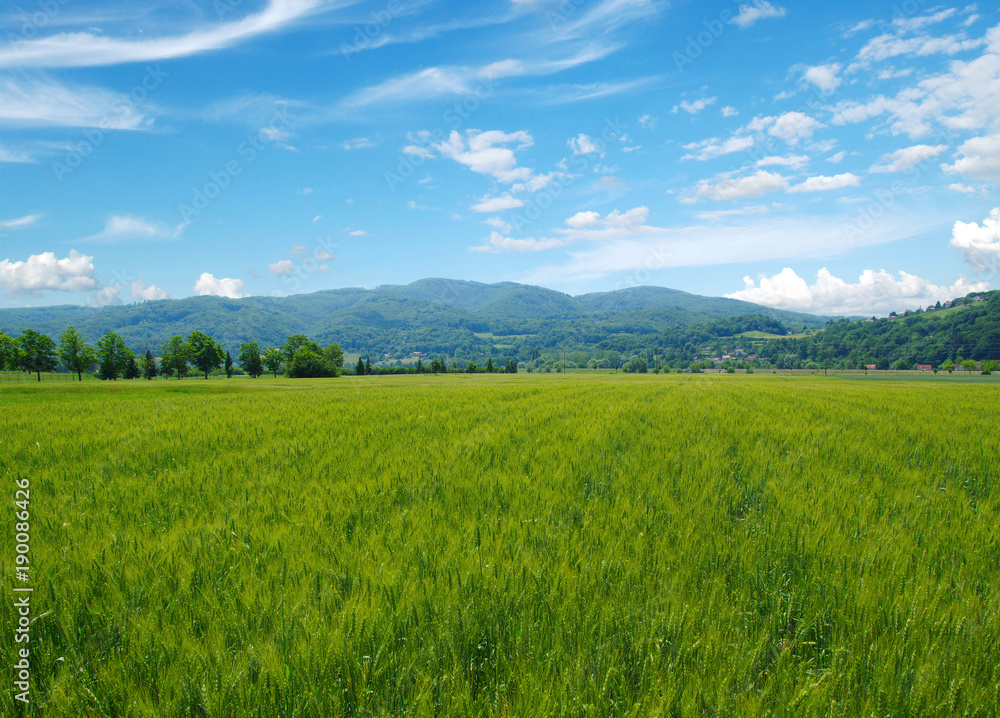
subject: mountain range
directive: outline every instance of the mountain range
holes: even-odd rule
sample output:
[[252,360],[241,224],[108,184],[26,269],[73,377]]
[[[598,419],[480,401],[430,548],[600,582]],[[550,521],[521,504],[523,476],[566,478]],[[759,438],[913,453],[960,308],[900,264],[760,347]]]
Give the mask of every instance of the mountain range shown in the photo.
[[241,342],[255,341],[263,347],[280,345],[289,335],[303,334],[324,344],[337,342],[348,352],[403,356],[414,351],[452,355],[485,351],[504,337],[536,336],[540,346],[554,346],[574,337],[581,344],[595,344],[611,334],[655,334],[674,327],[699,325],[752,314],[798,330],[822,327],[830,318],[769,308],[738,300],[701,296],[667,288],[646,286],[573,296],[542,287],[506,282],[493,284],[433,278],[404,285],[385,285],[374,289],[345,288],[281,297],[258,296],[235,299],[212,296],[200,296],[97,308],[69,305],[0,310],[0,330],[14,337],[27,327],[56,338],[68,325],[73,325],[92,343],[107,332],[116,332],[136,351],[150,347],[155,353],[170,337],[204,330],[226,349],[236,350]]

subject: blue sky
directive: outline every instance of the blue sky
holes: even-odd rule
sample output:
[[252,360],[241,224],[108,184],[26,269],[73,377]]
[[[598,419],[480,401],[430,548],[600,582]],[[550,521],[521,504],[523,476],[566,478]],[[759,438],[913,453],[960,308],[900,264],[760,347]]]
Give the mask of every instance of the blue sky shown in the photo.
[[0,16],[0,306],[99,305],[195,295],[284,295],[340,287],[406,283],[427,276],[533,283],[576,294],[645,284],[818,313],[888,313],[995,286],[1000,253],[1000,13],[995,6],[920,2],[667,2],[659,0],[486,0],[472,4],[438,0],[196,0],[162,2],[23,0]]

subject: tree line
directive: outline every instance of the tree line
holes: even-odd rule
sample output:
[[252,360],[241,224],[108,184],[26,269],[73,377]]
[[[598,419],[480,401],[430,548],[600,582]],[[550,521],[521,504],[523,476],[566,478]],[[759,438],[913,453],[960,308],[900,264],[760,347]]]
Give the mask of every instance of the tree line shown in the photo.
[[194,369],[208,378],[208,374],[223,367],[227,376],[231,378],[237,365],[252,378],[260,376],[267,370],[276,376],[280,370],[288,377],[336,377],[341,375],[344,359],[343,351],[336,342],[324,347],[304,335],[292,335],[279,347],[270,347],[262,351],[255,341],[242,343],[236,360],[209,335],[201,331],[193,331],[186,337],[174,336],[160,348],[159,362],[149,347],[139,356],[115,332],[108,332],[91,347],[74,325],[61,332],[59,345],[47,335],[26,328],[14,339],[0,331],[0,369],[33,373],[41,382],[41,374],[56,371],[61,364],[81,380],[84,373],[96,369],[96,376],[103,380],[132,379],[143,378],[150,380],[160,376],[181,379]]

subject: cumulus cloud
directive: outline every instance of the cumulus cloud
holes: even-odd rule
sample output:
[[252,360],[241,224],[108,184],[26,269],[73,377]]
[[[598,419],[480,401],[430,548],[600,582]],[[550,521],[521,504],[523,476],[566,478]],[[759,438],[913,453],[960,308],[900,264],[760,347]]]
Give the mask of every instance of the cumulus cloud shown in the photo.
[[737,15],[733,20],[734,24],[743,29],[751,26],[759,20],[769,18],[777,18],[784,17],[787,12],[785,8],[781,7],[776,7],[765,0],[756,0],[751,4],[744,4],[739,6],[739,11]]
[[473,246],[468,249],[473,252],[496,253],[504,251],[514,251],[518,252],[533,251],[541,251],[565,245],[563,240],[551,238],[534,239],[536,238],[514,239],[494,231],[483,245]]
[[205,272],[201,274],[199,278],[193,286],[194,291],[203,296],[217,296],[231,298],[240,298],[249,296],[249,294],[241,292],[244,284],[242,280],[231,278],[223,278],[217,279],[210,273]]
[[675,115],[680,109],[689,114],[694,115],[700,112],[715,103],[717,99],[716,97],[709,97],[696,100],[692,102],[685,100],[674,106],[672,111]]
[[861,122],[884,114],[888,116],[888,127],[893,134],[906,134],[915,139],[931,134],[935,123],[949,130],[962,131],[996,127],[996,119],[1000,114],[1000,92],[996,91],[1000,83],[1000,24],[988,30],[983,41],[970,41],[971,45],[978,46],[985,43],[986,47],[981,55],[969,61],[951,61],[946,72],[924,77],[915,84],[900,90],[895,97],[877,96],[861,102],[842,102],[832,108],[834,124]]
[[114,306],[124,304],[119,295],[124,286],[119,283],[110,286],[101,288],[92,295],[88,303],[88,307],[97,308],[108,306]]
[[267,266],[269,272],[278,276],[285,276],[295,271],[295,263],[288,259],[284,259]]
[[505,193],[496,197],[484,196],[479,202],[471,207],[474,211],[485,213],[491,213],[521,207],[525,204],[523,200],[514,197],[509,193]]
[[857,186],[860,182],[860,177],[850,173],[843,173],[831,177],[822,175],[810,177],[801,183],[791,187],[787,190],[791,193],[797,193],[823,191],[830,191],[844,188]]
[[567,219],[565,222],[567,226],[577,229],[581,229],[594,226],[598,224],[600,220],[600,213],[592,211],[581,211]]
[[160,300],[169,298],[169,294],[164,290],[153,284],[146,287],[142,275],[131,284],[130,293],[131,299],[135,301]]
[[571,148],[574,155],[582,155],[598,153],[601,149],[596,142],[588,135],[581,133],[575,137],[570,139],[567,144]]
[[98,288],[99,284],[94,277],[93,257],[71,250],[68,256],[59,260],[53,252],[45,252],[29,256],[26,261],[13,261],[6,259],[0,261],[0,284],[10,295],[45,290],[74,291],[84,291]]
[[692,194],[680,200],[687,205],[702,199],[708,199],[716,201],[728,201],[761,196],[770,192],[787,189],[788,185],[787,179],[781,175],[763,170],[759,170],[752,175],[739,178],[727,178],[715,183],[703,181],[696,186]]
[[684,149],[690,150],[689,154],[682,156],[681,160],[691,160],[706,161],[721,156],[747,150],[754,146],[755,142],[754,138],[750,136],[734,136],[724,141],[714,138],[700,142],[683,145]]
[[872,166],[870,171],[874,173],[895,172],[901,172],[912,168],[921,162],[939,155],[948,148],[945,144],[933,146],[921,144],[897,150],[895,152],[883,155],[879,164]]
[[749,276],[744,278],[745,286],[744,290],[724,295],[729,298],[742,300],[776,308],[821,314],[868,315],[913,309],[978,291],[984,291],[989,287],[987,282],[971,284],[963,277],[950,286],[939,286],[917,276],[901,271],[898,278],[883,270],[865,270],[853,284],[834,276],[825,268],[820,269],[814,283],[810,285],[793,270],[787,267],[772,277],[761,277],[758,284]]
[[554,233],[559,236],[521,239],[513,239],[494,232],[483,246],[472,247],[470,251],[485,252],[514,251],[540,251],[569,245],[580,242],[604,242],[660,235],[670,232],[669,230],[645,224],[649,213],[648,207],[641,206],[622,212],[616,209],[603,217],[597,212],[580,212],[570,217],[565,221],[566,227],[555,228]]
[[963,156],[950,165],[945,164],[941,167],[948,172],[964,174],[975,179],[992,180],[1000,180],[1000,133],[986,136],[969,139],[958,148]]
[[816,129],[823,127],[820,122],[802,112],[792,111],[783,114],[775,118],[773,123],[768,131],[770,135],[784,140],[788,143],[794,145],[800,140],[811,137]]
[[793,169],[799,169],[809,162],[810,157],[803,155],[793,155],[788,157],[776,156],[768,156],[758,160],[755,164],[756,167],[770,166],[774,165],[781,166],[787,166]]
[[500,232],[509,234],[512,230],[513,226],[498,216],[486,218],[485,223],[489,225]]
[[956,221],[953,228],[952,237],[949,246],[960,251],[965,261],[969,263],[976,272],[984,272],[993,269],[1000,269],[1000,207],[993,209],[990,214],[980,225],[975,222],[968,223]]
[[447,140],[434,146],[441,154],[454,160],[475,172],[488,175],[501,182],[510,183],[529,180],[533,174],[531,169],[517,166],[515,150],[505,146],[517,142],[516,150],[520,150],[532,146],[533,142],[531,135],[523,131],[508,133],[496,130],[483,132],[473,129],[466,131],[464,136],[453,130]]
[[803,76],[805,80],[824,92],[830,92],[836,89],[840,85],[842,81],[838,74],[841,69],[841,65],[836,63],[814,66],[807,68]]

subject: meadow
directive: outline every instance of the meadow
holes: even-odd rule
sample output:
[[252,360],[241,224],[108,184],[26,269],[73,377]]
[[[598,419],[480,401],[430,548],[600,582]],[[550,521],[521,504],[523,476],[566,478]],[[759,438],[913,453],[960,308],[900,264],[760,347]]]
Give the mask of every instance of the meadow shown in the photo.
[[[997,716],[1000,712],[1000,563],[997,414],[1000,386],[982,382],[888,381],[773,375],[452,375],[431,377],[0,384],[0,472],[12,502],[16,478],[31,481],[32,702],[25,708],[4,685],[1,715],[145,717],[523,716]],[[0,605],[3,626],[13,626],[13,508],[3,533],[6,596]],[[15,664],[13,630],[0,631],[0,662]]]

